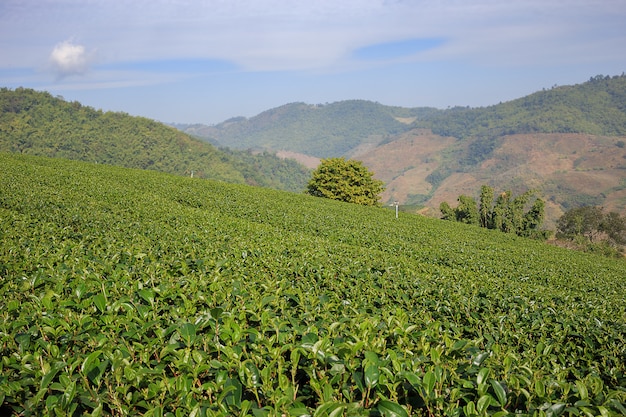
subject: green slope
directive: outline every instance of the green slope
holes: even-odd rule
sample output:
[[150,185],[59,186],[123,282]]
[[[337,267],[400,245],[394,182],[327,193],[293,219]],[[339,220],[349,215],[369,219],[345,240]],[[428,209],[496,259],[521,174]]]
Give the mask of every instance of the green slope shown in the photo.
[[624,262],[568,251],[497,232],[401,213],[397,220],[391,210],[346,204],[297,194],[137,170],[13,154],[0,155],[0,414],[31,414],[210,415],[423,415],[505,415],[509,413],[610,415],[626,412],[626,319]]
[[284,161],[270,154],[257,156],[242,152],[224,152],[205,142],[191,137],[173,128],[146,118],[132,117],[124,113],[102,112],[75,102],[70,103],[46,93],[22,88],[16,90],[0,89],[0,151],[21,153],[116,165],[125,167],[154,170],[181,175],[221,180],[229,182],[245,183],[294,191],[304,190],[309,171],[293,162]]
[[431,127],[434,133],[444,136],[451,136],[461,139],[473,137],[492,137],[515,134],[538,133],[583,133],[608,136],[626,136],[626,75],[612,77],[606,76],[597,76],[582,84],[558,87],[538,92],[516,100],[483,108],[454,108],[435,114],[425,122],[416,122],[423,127]]
[[466,143],[458,157],[463,158],[465,164],[476,164],[497,147],[497,139],[503,135],[537,133],[581,133],[610,136],[626,136],[626,75],[616,76],[597,76],[582,84],[557,87],[504,103],[479,108],[459,107],[443,110],[431,108],[409,108],[393,107],[362,100],[352,100],[320,105],[293,103],[269,110],[249,119],[242,117],[234,118],[212,127],[196,125],[179,128],[221,145],[241,149],[253,148],[275,150],[289,150],[319,157],[334,157],[347,155],[364,144],[374,145],[389,143],[411,128],[426,128],[441,136],[450,136],[476,143],[468,151]]
[[293,103],[269,110],[249,119],[243,118],[234,118],[212,127],[190,126],[188,131],[210,140],[232,148],[243,149],[251,148],[294,151],[323,158],[344,155],[356,147],[364,143],[378,143],[389,136],[406,131],[409,124],[401,122],[397,118],[413,118],[423,113],[428,114],[433,109],[409,109],[387,106],[364,100],[349,100],[323,105],[310,105],[303,103]]

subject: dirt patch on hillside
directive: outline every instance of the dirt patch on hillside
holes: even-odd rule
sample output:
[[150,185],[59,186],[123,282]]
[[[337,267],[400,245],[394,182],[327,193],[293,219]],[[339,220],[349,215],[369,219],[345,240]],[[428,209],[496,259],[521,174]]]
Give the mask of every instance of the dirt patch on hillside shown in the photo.
[[295,152],[282,150],[275,153],[279,158],[288,159],[293,159],[310,169],[316,169],[320,162],[320,158],[315,157]]
[[378,146],[377,148],[361,155],[360,158],[366,166],[374,172],[376,178],[380,179],[386,183],[386,190],[382,196],[382,201],[386,202],[391,200],[405,202],[413,195],[430,193],[432,185],[426,181],[426,177],[439,167],[442,158],[441,152],[454,143],[456,139],[442,137],[434,134],[428,130],[422,129],[415,129],[400,136],[392,142]]

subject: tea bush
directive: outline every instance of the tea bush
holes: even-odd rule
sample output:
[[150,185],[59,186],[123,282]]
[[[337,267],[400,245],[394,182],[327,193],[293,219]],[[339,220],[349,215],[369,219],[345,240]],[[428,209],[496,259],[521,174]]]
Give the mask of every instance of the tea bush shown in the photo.
[[114,167],[0,153],[0,412],[11,415],[77,415],[214,416],[218,415],[293,416],[390,416],[617,415],[626,413],[626,315],[624,262],[566,250],[490,230],[400,213],[399,220],[388,210],[342,203],[309,196]]

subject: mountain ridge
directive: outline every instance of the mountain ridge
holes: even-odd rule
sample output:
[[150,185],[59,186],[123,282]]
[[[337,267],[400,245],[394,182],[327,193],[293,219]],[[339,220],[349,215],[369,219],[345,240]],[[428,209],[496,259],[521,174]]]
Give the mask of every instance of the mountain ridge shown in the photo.
[[[439,202],[444,201],[454,202],[461,193],[477,197],[481,184],[487,184],[500,191],[536,189],[548,203],[548,223],[553,223],[566,209],[579,205],[599,205],[626,214],[626,155],[623,145],[626,138],[626,75],[617,76],[596,76],[581,84],[551,87],[514,100],[485,107],[422,108],[403,108],[356,100],[320,105],[290,104],[263,112],[252,118],[234,118],[205,130],[197,125],[194,133],[219,144],[261,148],[289,154],[301,160],[342,156],[361,160],[388,186],[382,201],[397,201],[406,206],[419,206],[428,214],[437,216]],[[312,126],[314,119],[320,126],[319,131],[299,129],[293,122],[295,113],[301,117],[300,125]],[[358,129],[335,129],[331,128],[342,120]],[[385,131],[382,120],[395,119],[394,130]],[[572,148],[565,152],[568,142],[580,145],[579,149]],[[379,111],[378,118],[367,117],[369,111]],[[354,113],[335,111],[350,106]],[[321,109],[326,110],[328,119],[320,119]],[[358,122],[367,118],[370,123],[360,127]],[[262,132],[255,130],[263,120]],[[230,135],[234,130],[239,132],[237,137]],[[556,167],[552,172],[543,167]]]

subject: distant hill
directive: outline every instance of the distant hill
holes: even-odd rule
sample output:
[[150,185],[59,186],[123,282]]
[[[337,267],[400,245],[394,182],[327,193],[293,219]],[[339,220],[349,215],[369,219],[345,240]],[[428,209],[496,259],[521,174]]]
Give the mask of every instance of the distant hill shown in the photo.
[[159,122],[118,112],[105,112],[74,102],[69,102],[45,92],[21,88],[14,90],[3,88],[0,92],[0,151],[70,159],[166,172],[180,175],[201,177],[236,183],[244,183],[293,191],[302,191],[309,176],[309,170],[291,160],[285,160],[269,153],[251,155],[246,152],[225,151]]
[[249,119],[238,117],[210,127],[200,125],[180,127],[211,142],[238,148],[257,148],[299,155],[300,159],[345,156],[362,160],[388,185],[383,200],[424,207],[429,214],[437,215],[440,201],[453,203],[459,194],[477,194],[481,184],[489,184],[497,190],[523,191],[534,187],[548,202],[548,225],[560,216],[567,208],[580,205],[603,205],[608,209],[626,213],[626,76],[594,76],[582,84],[554,87],[508,102],[480,108],[458,107],[448,109],[392,107],[365,101],[348,101],[323,105],[291,104],[267,111]]
[[437,111],[429,108],[413,109],[387,106],[377,103],[361,100],[350,100],[329,104],[310,105],[303,103],[293,103],[269,110],[249,119],[242,117],[233,118],[214,126],[193,125],[182,128],[185,132],[199,136],[210,142],[237,149],[283,150],[301,153],[322,158],[349,154],[360,147],[377,144],[393,135],[401,133],[409,129],[412,121]]
[[433,133],[443,136],[450,136],[462,139],[475,137],[488,138],[506,135],[540,133],[581,133],[608,136],[626,136],[626,76],[597,76],[580,85],[555,87],[535,93],[525,97],[496,105],[482,108],[457,107],[444,111],[433,113],[428,119],[415,121],[415,127],[431,128]]

